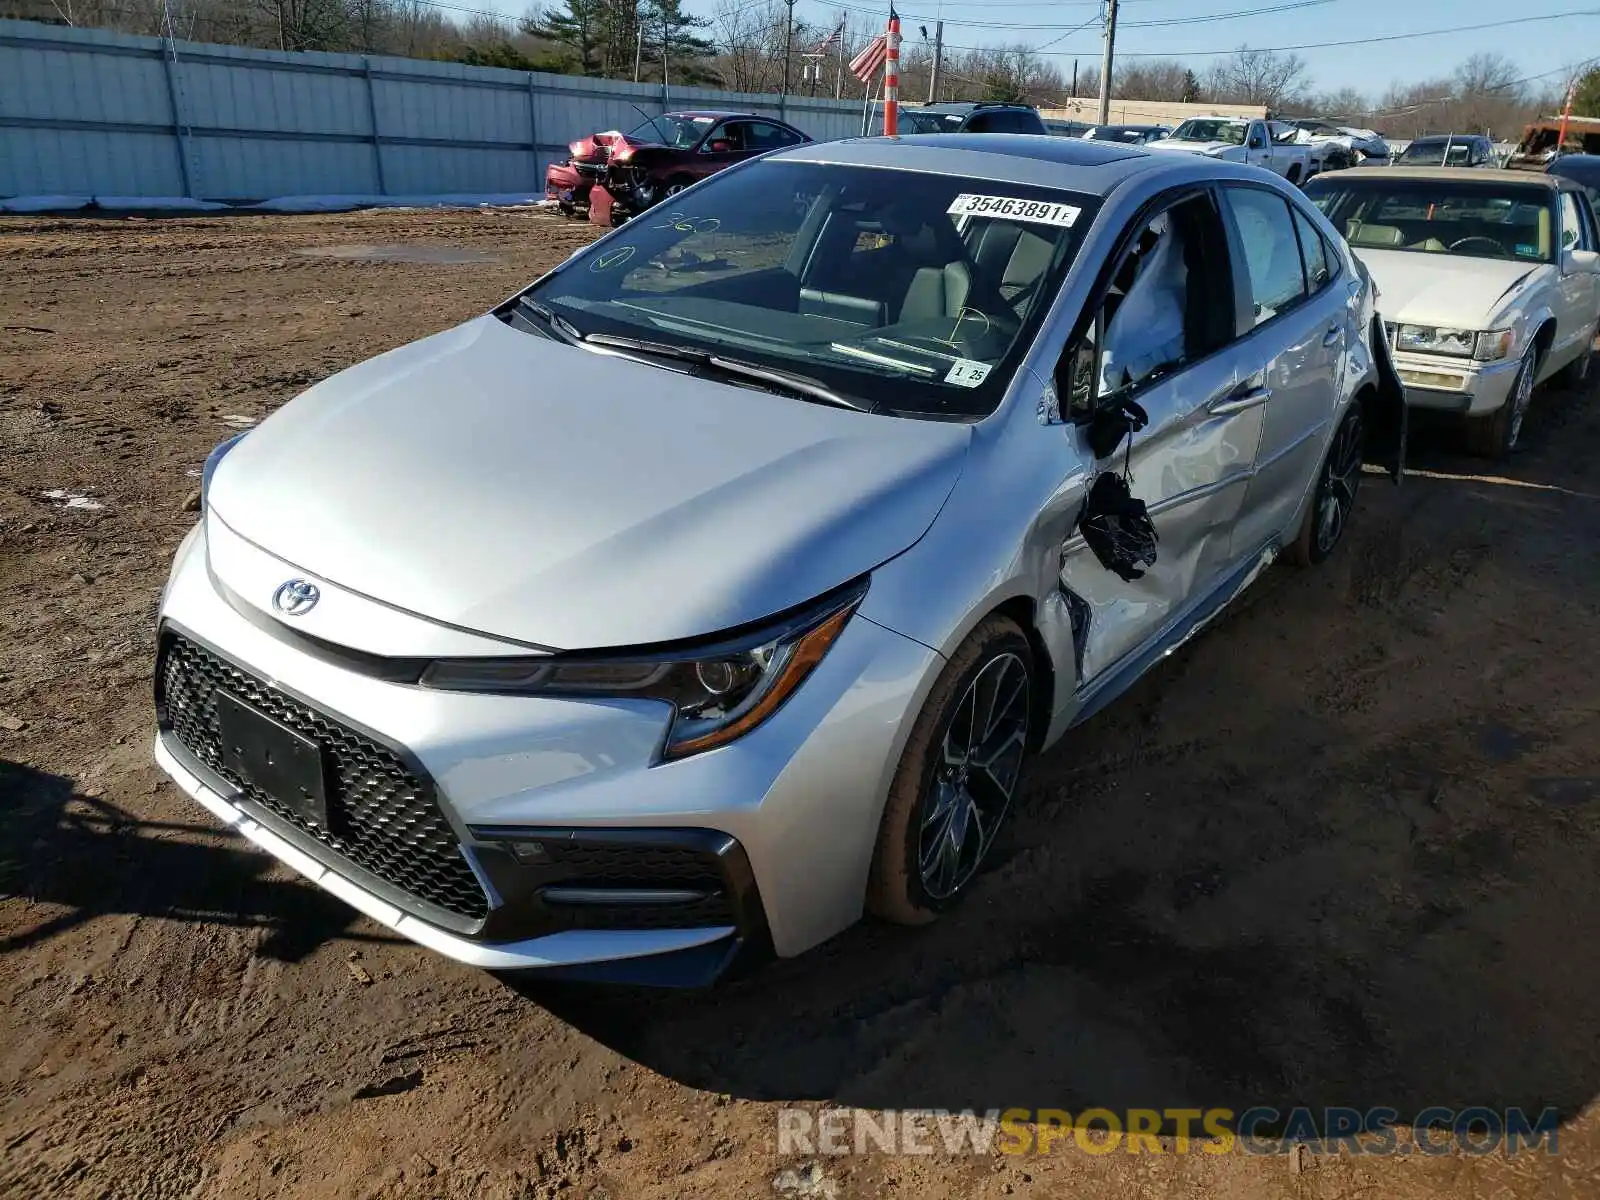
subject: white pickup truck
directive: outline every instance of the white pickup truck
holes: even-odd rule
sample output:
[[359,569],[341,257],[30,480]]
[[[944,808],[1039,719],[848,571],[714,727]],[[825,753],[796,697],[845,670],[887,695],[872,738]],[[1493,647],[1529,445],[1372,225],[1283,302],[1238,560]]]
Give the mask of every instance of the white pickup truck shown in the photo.
[[1313,173],[1311,147],[1304,145],[1275,143],[1267,120],[1218,117],[1192,118],[1181,123],[1167,138],[1147,143],[1145,148],[1154,151],[1180,151],[1264,167],[1284,177],[1292,183],[1301,183]]

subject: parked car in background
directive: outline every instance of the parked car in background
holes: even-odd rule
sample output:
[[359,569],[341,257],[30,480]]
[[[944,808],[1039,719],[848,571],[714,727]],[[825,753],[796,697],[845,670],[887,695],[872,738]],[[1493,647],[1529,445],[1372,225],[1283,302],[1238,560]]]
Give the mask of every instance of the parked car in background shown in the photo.
[[[1564,121],[1559,117],[1543,117],[1526,125],[1520,140],[1507,158],[1507,165],[1513,168],[1539,170],[1558,158],[1571,154],[1600,155],[1600,118],[1577,116],[1570,116]],[[1565,130],[1565,142],[1558,145]]]
[[1586,189],[1592,203],[1600,205],[1600,155],[1588,154],[1569,154],[1553,159],[1546,168],[1546,173],[1574,180]]
[[1408,167],[1402,164],[1383,171],[1338,173],[1310,182],[1306,192],[1349,242],[1378,285],[1396,362],[1410,405],[1460,414],[1473,449],[1485,455],[1504,456],[1516,447],[1535,386],[1557,376],[1574,383],[1586,378],[1600,314],[1600,240],[1590,196],[1578,182],[1555,175]]
[[735,112],[691,111],[657,117],[612,146],[600,179],[613,199],[630,213],[639,213],[706,177],[749,158],[812,140],[804,132],[775,118]]
[[1044,124],[1047,132],[1053,136],[1072,137],[1081,137],[1095,126],[1091,123],[1078,121],[1058,119],[1045,119]]
[[1499,169],[1500,165],[1491,140],[1483,135],[1428,135],[1413,139],[1396,159],[1394,164],[1403,166]]
[[[1048,131],[1036,108],[1025,105],[994,102],[943,102],[929,105],[900,107],[898,117],[900,134],[969,133],[1013,133],[1045,135]],[[878,119],[878,131],[882,133],[882,116],[880,112]]]
[[1148,149],[1162,152],[1177,151],[1266,168],[1294,183],[1305,181],[1312,172],[1310,148],[1294,143],[1274,142],[1268,121],[1224,117],[1190,118],[1183,122],[1166,138],[1147,142]]
[[1030,758],[1109,703],[1220,612],[1279,554],[1313,565],[1334,554],[1354,510],[1369,406],[1397,392],[1369,285],[1334,228],[1293,188],[1231,163],[1042,136],[858,138],[794,147],[731,168],[678,199],[672,220],[634,220],[600,238],[493,311],[325,379],[206,460],[200,521],[183,542],[159,608],[156,759],[182,788],[230,826],[387,927],[467,964],[556,970],[615,980],[706,982],[744,949],[796,956],[870,912],[909,925],[935,920],[975,889]]
[[[1311,147],[1316,171],[1343,169],[1373,161],[1387,164],[1389,153],[1388,143],[1374,131],[1340,126],[1319,118],[1288,118],[1274,123],[1276,141],[1302,144]],[[1285,127],[1294,132],[1287,137]]]
[[1171,128],[1163,125],[1146,125],[1109,124],[1090,126],[1080,134],[1086,140],[1116,142],[1125,144],[1140,145],[1168,136],[1171,132]]

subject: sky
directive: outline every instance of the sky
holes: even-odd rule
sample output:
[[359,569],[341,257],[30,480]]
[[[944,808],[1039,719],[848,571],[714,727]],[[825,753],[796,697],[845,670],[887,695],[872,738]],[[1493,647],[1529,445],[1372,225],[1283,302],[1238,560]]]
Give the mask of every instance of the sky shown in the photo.
[[[1120,0],[1117,53],[1182,57],[1201,70],[1216,57],[1183,51],[1232,50],[1244,42],[1257,47],[1306,47],[1296,50],[1308,63],[1315,90],[1328,91],[1349,85],[1368,93],[1381,93],[1391,82],[1441,77],[1474,52],[1493,51],[1512,59],[1527,76],[1551,74],[1535,83],[1561,86],[1572,67],[1589,57],[1600,58],[1600,4],[1593,0],[1290,0]],[[919,25],[944,17],[946,44],[961,46],[1027,43],[1051,53],[1068,76],[1075,56],[1085,68],[1098,63],[1102,48],[1098,0],[896,0],[906,39],[920,38]],[[857,24],[886,18],[888,0],[796,1],[795,16],[814,25],[830,25],[843,7]],[[1290,6],[1288,10],[1199,22],[1195,17]],[[710,17],[722,0],[686,0],[685,9]],[[1391,42],[1339,47],[1333,42],[1390,35],[1405,35]],[[1533,20],[1540,15],[1588,11],[1586,15],[1547,21]],[[493,0],[520,14],[526,0]],[[1492,22],[1515,22],[1488,29],[1453,31]],[[1190,23],[1163,26],[1139,24],[1183,19]],[[1089,27],[1070,33],[1081,22]]]

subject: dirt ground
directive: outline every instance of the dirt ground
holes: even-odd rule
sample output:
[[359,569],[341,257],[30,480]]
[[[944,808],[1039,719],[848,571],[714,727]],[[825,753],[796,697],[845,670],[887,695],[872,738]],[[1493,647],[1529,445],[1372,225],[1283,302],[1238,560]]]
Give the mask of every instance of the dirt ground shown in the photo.
[[[1525,451],[1503,470],[1458,455],[1443,432],[1423,436],[1404,487],[1368,478],[1350,538],[1324,570],[1270,570],[1244,605],[1037,765],[994,868],[960,914],[924,931],[862,925],[810,954],[707,994],[644,994],[505,983],[404,944],[216,827],[151,764],[153,611],[207,449],[332,371],[483,310],[586,239],[586,226],[511,211],[149,220],[0,220],[0,1195],[24,1197],[925,1197],[1595,1197],[1600,1189],[1600,773],[1600,411],[1587,395],[1548,393],[1537,403]],[[776,1112],[782,1103],[879,1108],[1354,1106],[1559,1109],[1560,1152],[1404,1158],[1089,1154],[1066,1144],[1048,1156],[779,1156]],[[399,245],[424,261],[392,262],[338,247]]]

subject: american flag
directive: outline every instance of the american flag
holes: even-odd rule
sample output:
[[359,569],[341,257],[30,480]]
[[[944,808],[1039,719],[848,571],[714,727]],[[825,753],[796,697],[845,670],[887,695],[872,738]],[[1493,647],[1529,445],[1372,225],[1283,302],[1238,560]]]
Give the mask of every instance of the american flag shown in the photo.
[[879,34],[849,63],[849,69],[852,74],[864,83],[870,83],[882,69],[887,55],[887,35]]
[[817,46],[814,53],[819,54],[825,54],[842,41],[842,36],[845,25],[845,21],[841,20],[837,27],[824,39]]

